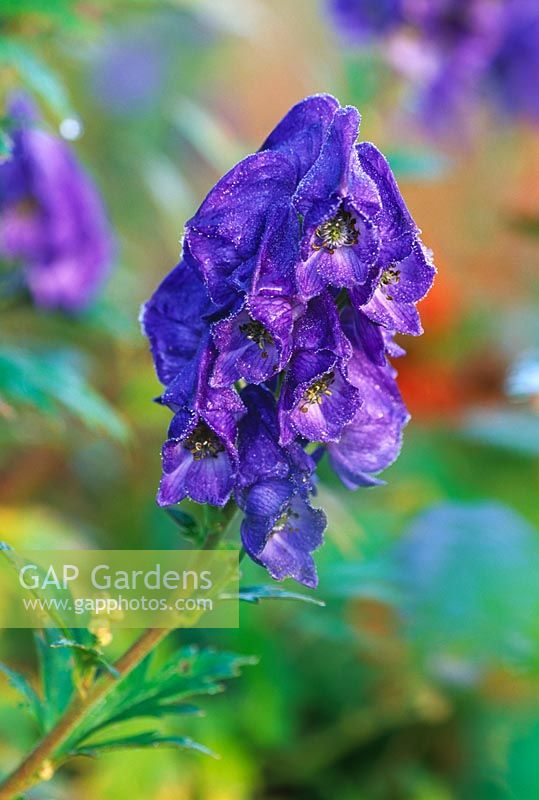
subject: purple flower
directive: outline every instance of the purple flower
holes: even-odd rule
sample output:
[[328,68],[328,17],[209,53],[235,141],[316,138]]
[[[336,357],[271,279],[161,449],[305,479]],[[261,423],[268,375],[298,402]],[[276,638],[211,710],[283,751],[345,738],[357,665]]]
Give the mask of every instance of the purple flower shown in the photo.
[[336,24],[345,39],[352,41],[365,42],[391,31],[402,22],[402,7],[407,0],[330,0],[329,5]]
[[490,97],[507,115],[537,121],[539,117],[539,100],[536,88],[539,77],[539,7],[534,0],[370,0],[329,0],[330,11],[344,38],[362,45],[375,38],[379,39],[387,60],[410,81],[418,117],[430,132],[445,137],[455,131],[455,123],[461,131],[465,128],[474,109],[484,97]]
[[367,282],[372,276],[380,246],[379,234],[373,219],[380,209],[380,199],[375,185],[361,167],[355,146],[359,130],[360,116],[356,109],[348,107],[336,112],[317,160],[298,186],[293,200],[294,206],[303,218],[303,234],[301,246],[301,259],[296,268],[296,272],[300,294],[307,298],[313,297],[329,286],[350,287]]
[[213,338],[219,353],[212,378],[212,385],[217,386],[229,386],[242,378],[250,383],[261,384],[283,369],[289,361],[292,349],[292,333],[295,319],[302,311],[303,305],[292,298],[261,295],[247,297],[245,304],[237,313],[217,323],[213,330]]
[[26,283],[37,305],[47,308],[57,308],[76,313],[88,306],[100,288],[109,270],[112,256],[112,236],[100,196],[92,180],[76,159],[66,143],[37,128],[31,127],[27,114],[21,119],[18,103],[14,111],[19,125],[13,136],[14,150],[10,160],[0,165],[0,256],[21,265]]
[[172,406],[176,412],[169,430],[169,437],[164,445],[162,454],[163,474],[158,495],[158,503],[163,506],[174,504],[187,497],[197,502],[220,506],[225,505],[233,491],[238,459],[236,445],[237,423],[245,411],[244,405],[233,389],[212,389],[207,382],[215,355],[212,348],[207,347],[200,358],[195,380],[190,383],[183,372],[181,387],[168,388],[163,401]]
[[311,553],[322,545],[323,533],[327,523],[323,511],[312,508],[305,498],[294,492],[291,483],[283,480],[269,480],[253,487],[248,494],[243,508],[245,515],[241,529],[241,538],[246,551],[253,560],[265,567],[273,578],[279,581],[289,577],[313,588],[317,586],[317,577],[315,565]]
[[360,114],[325,94],[298,102],[277,126],[258,153],[247,157],[216,184],[187,226],[183,258],[142,310],[142,322],[164,390],[158,400],[175,413],[163,451],[163,474],[157,502],[166,506],[186,498],[222,507],[232,497],[245,515],[240,533],[245,551],[277,580],[289,577],[314,587],[317,580],[312,553],[321,543],[326,522],[324,514],[309,503],[316,487],[316,466],[326,449],[334,469],[349,489],[380,483],[376,475],[396,459],[408,417],[387,358],[405,354],[393,338],[396,332],[421,333],[416,305],[430,287],[435,272],[387,162],[373,144],[357,144]]
[[435,270],[424,247],[419,238],[419,232],[405,204],[388,162],[375,146],[369,143],[361,143],[357,148],[361,165],[377,186],[383,205],[376,221],[380,234],[381,244],[377,264],[378,269],[374,282],[354,287],[350,294],[353,306],[362,310],[372,321],[397,332],[413,335],[421,334],[422,330],[415,304],[425,296],[433,283]]
[[398,390],[395,379],[396,373],[388,363],[381,365],[373,362],[367,352],[357,349],[348,365],[348,373],[351,383],[358,388],[362,399],[362,405],[351,422],[344,429],[339,442],[328,444],[328,453],[331,466],[349,489],[355,489],[361,486],[371,486],[384,483],[374,476],[392,464],[398,456],[401,448],[403,429],[409,420],[409,416]]
[[316,572],[311,554],[321,544],[326,522],[323,512],[313,509],[308,502],[313,489],[314,460],[296,443],[284,448],[279,442],[279,428],[275,400],[271,392],[260,387],[250,386],[243,390],[242,396],[247,412],[239,425],[239,439],[240,479],[242,486],[236,493],[237,500],[245,515],[241,531],[243,545],[252,559],[265,566],[273,577],[280,580],[289,577],[314,587],[317,581]]

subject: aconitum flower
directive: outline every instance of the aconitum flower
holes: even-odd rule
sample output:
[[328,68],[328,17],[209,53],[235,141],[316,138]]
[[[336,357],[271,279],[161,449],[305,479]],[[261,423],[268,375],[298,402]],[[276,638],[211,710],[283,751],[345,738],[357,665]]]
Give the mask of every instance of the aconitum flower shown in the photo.
[[313,587],[317,579],[312,553],[320,546],[326,522],[323,512],[311,504],[316,491],[316,466],[325,453],[347,489],[378,484],[378,475],[398,457],[408,415],[396,384],[396,372],[388,360],[405,353],[393,339],[395,332],[419,335],[421,328],[415,305],[431,287],[435,270],[385,157],[371,144],[358,142],[359,112],[324,94],[298,102],[275,128],[258,153],[246,157],[216,184],[186,227],[182,259],[143,308],[141,318],[163,389],[158,401],[174,413],[163,453],[163,475],[158,496],[159,505],[171,505],[185,498],[217,506],[233,503],[244,513],[240,536],[246,553],[278,580],[289,577]]
[[535,121],[539,120],[539,95],[536,90],[539,79],[539,6],[535,0],[402,0],[374,2],[370,0],[328,0],[330,12],[344,40],[359,46],[377,39],[388,62],[406,78],[413,90],[417,113],[431,132],[446,136],[455,130],[455,121],[462,128],[474,107],[486,96],[507,115]]
[[9,110],[17,125],[12,137],[14,146],[11,158],[0,165],[0,259],[20,268],[25,282],[37,306],[77,312],[89,306],[109,272],[113,249],[111,232],[101,198],[91,178],[79,163],[66,143],[34,125],[28,103],[19,99]]

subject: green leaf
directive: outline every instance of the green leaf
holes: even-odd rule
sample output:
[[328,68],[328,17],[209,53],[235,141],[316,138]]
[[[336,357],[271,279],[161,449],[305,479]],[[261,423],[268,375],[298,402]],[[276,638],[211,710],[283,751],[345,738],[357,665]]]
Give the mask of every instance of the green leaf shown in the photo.
[[47,629],[35,634],[35,638],[38,657],[45,712],[44,727],[49,731],[67,708],[72,698],[74,691],[74,661],[71,653],[64,649],[55,649],[52,645],[57,638],[57,633],[52,629]]
[[35,54],[27,42],[25,44],[0,36],[0,66],[4,63],[16,69],[25,85],[35,94],[41,97],[46,104],[60,117],[67,117],[74,116],[64,85],[54,72],[39,58]]
[[40,699],[36,692],[25,677],[21,674],[13,670],[0,662],[0,671],[4,673],[8,679],[10,684],[23,696],[26,702],[25,705],[38,724],[41,732],[44,732],[44,710]]
[[101,666],[113,676],[118,677],[119,673],[106,659],[101,651],[96,647],[89,646],[76,641],[64,638],[61,638],[51,642],[50,647],[55,648],[67,648],[75,651],[80,660],[80,663],[86,667],[93,667]]
[[32,407],[46,414],[57,415],[60,410],[66,410],[92,430],[106,433],[119,440],[124,440],[128,437],[126,425],[113,408],[96,392],[89,385],[81,374],[81,355],[72,350],[32,352],[4,347],[0,349],[0,396],[16,409],[18,407]]
[[323,607],[326,606],[324,602],[312,596],[286,590],[276,586],[270,585],[258,585],[260,586],[241,587],[238,594],[223,594],[221,598],[228,599],[237,599],[251,603],[258,603],[262,600],[268,599],[291,600],[297,600]]
[[216,694],[224,689],[222,681],[239,676],[242,666],[257,664],[257,658],[239,656],[231,652],[185,647],[177,651],[162,665],[156,669],[152,668],[153,655],[149,656],[128,676],[117,684],[108,695],[106,703],[92,715],[92,719],[81,726],[65,745],[65,752],[71,751],[99,731],[119,722],[150,716],[160,717],[190,713],[198,713],[198,708],[185,704],[185,700],[197,696]]
[[169,747],[196,751],[214,758],[219,758],[210,749],[188,737],[162,735],[157,732],[148,732],[131,736],[93,743],[80,747],[68,754],[72,756],[80,756],[95,757],[105,753],[119,750]]

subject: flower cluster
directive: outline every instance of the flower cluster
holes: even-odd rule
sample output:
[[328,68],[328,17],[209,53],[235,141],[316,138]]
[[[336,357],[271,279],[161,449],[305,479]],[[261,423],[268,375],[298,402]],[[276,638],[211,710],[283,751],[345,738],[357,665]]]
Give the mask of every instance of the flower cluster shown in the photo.
[[166,507],[188,497],[197,502],[223,506],[232,496],[244,513],[241,535],[245,551],[276,578],[291,577],[312,587],[317,583],[311,552],[321,544],[326,517],[311,506],[316,466],[326,450],[333,469],[349,489],[380,483],[376,475],[396,459],[400,449],[402,430],[408,419],[388,357],[403,354],[392,338],[395,332],[417,335],[422,332],[415,305],[431,287],[435,271],[386,159],[372,144],[358,141],[360,117],[355,107],[342,108],[331,95],[315,95],[294,106],[266,140],[259,152],[244,159],[219,181],[186,226],[182,259],[142,309],[142,326],[150,342],[159,379],[165,387],[159,401],[175,412],[163,451],[163,475],[157,501]]
[[19,97],[10,105],[9,114],[15,125],[12,157],[0,165],[0,259],[16,267],[16,273],[26,285],[38,306],[76,312],[86,307],[95,295],[107,274],[112,258],[112,236],[100,196],[91,179],[78,162],[65,142],[34,126],[35,112],[27,97]]
[[536,89],[539,78],[539,5],[536,0],[329,0],[331,13],[344,38],[352,43],[365,44],[377,39],[383,39],[385,54],[392,65],[409,79],[416,92],[418,111],[433,133],[447,133],[451,126],[448,120],[457,117],[462,124],[479,95],[487,95],[508,115],[539,122],[539,94]]

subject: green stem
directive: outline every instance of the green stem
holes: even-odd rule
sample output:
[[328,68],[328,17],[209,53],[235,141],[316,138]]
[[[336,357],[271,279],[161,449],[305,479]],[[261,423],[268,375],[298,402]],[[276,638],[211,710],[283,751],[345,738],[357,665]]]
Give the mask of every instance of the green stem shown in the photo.
[[117,678],[108,672],[98,680],[84,698],[76,697],[65,714],[56,725],[37,745],[22,762],[19,766],[0,786],[0,800],[11,800],[41,780],[40,772],[53,757],[56,751],[66,740],[90,711],[105,698],[118,682],[132,671],[169,633],[170,629],[148,629],[116,663]]
[[[148,629],[114,665],[117,674],[106,673],[97,681],[84,697],[76,697],[64,715],[50,732],[43,738],[14,771],[0,786],[0,800],[10,800],[42,780],[40,773],[48,766],[58,748],[64,743],[90,711],[97,705],[104,700],[117,683],[125,677],[167,636],[171,629]],[[208,535],[203,550],[213,550],[221,539],[229,533],[232,527],[238,524],[238,512],[234,504],[230,503],[222,512],[220,520],[213,532]]]

